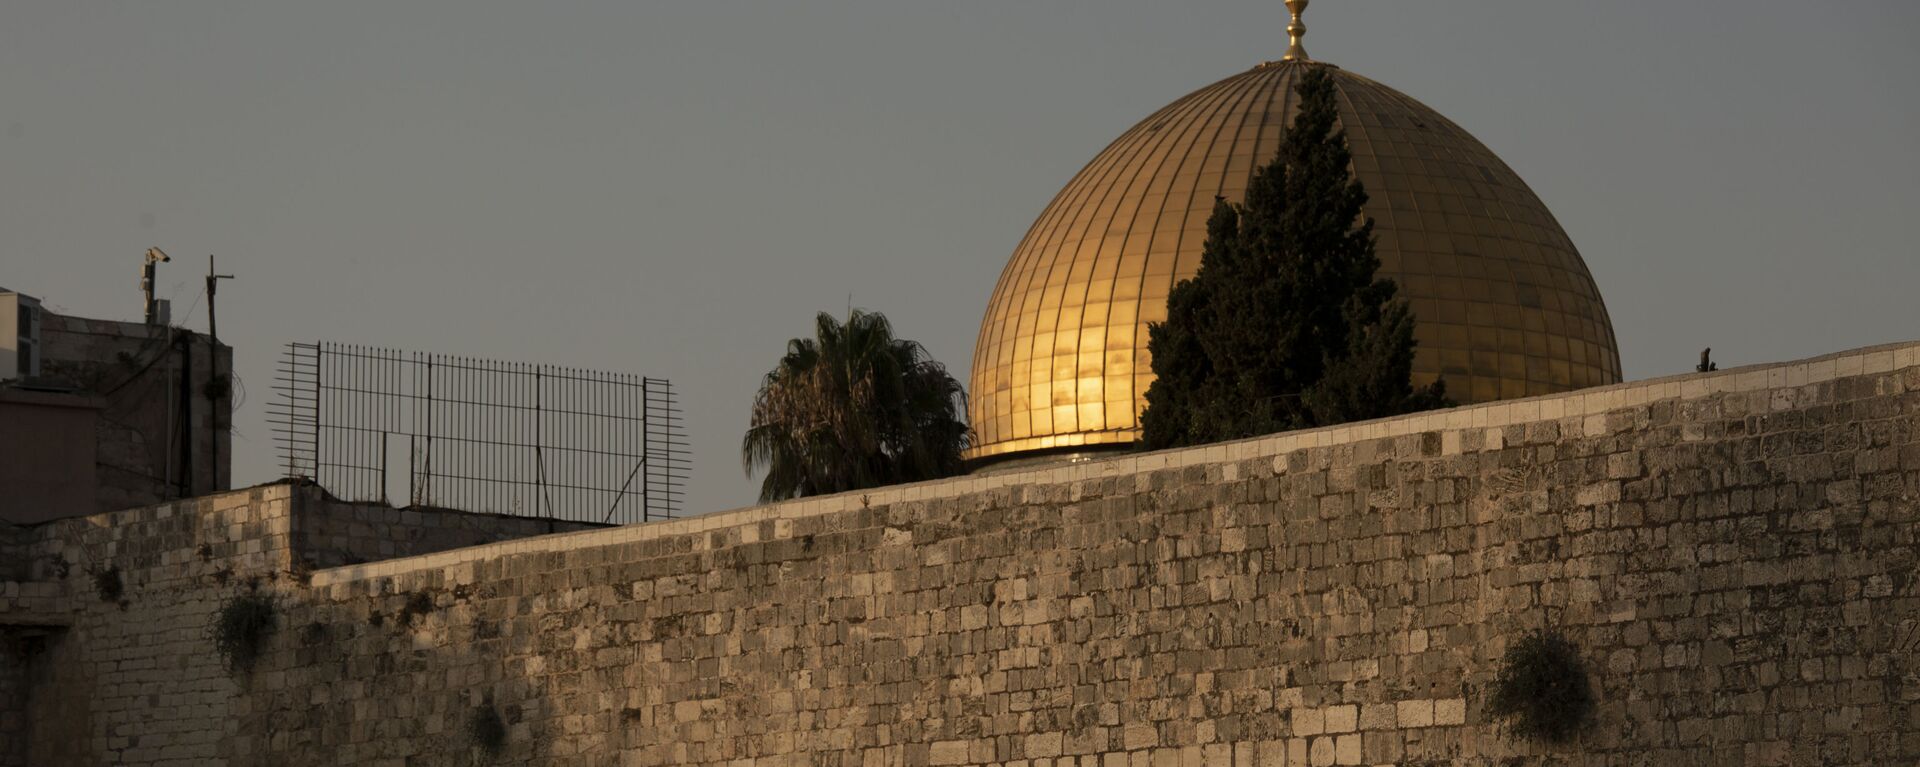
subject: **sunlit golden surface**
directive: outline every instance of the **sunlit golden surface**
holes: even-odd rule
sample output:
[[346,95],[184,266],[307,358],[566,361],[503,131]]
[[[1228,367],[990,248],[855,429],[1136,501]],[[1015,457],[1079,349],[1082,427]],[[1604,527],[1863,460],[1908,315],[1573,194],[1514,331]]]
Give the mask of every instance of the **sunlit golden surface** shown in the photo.
[[[1266,64],[1189,94],[1137,124],[1098,155],[1047,206],[1011,257],[991,297],[977,342],[970,385],[975,460],[1070,447],[1126,444],[1138,437],[1138,414],[1152,376],[1146,323],[1163,320],[1168,290],[1197,270],[1215,195],[1239,202],[1254,170],[1272,159],[1295,106],[1294,79],[1314,62]],[[1383,276],[1396,280],[1417,316],[1416,380],[1444,375],[1452,398],[1468,403],[1557,392],[1620,381],[1618,354],[1610,321],[1595,284],[1573,244],[1537,196],[1500,159],[1460,127],[1413,99],[1363,77],[1335,68],[1341,121],[1353,150],[1355,171],[1371,197],[1365,212],[1374,219]]]

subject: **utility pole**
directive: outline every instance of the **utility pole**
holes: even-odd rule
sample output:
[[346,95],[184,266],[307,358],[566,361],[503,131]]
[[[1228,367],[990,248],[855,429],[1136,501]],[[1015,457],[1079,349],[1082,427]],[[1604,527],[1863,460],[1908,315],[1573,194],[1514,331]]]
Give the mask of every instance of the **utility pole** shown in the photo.
[[234,279],[233,275],[218,274],[215,265],[214,255],[209,254],[209,271],[206,277],[206,294],[209,310],[209,336],[212,340],[217,341],[217,321],[215,309],[215,299],[218,279]]

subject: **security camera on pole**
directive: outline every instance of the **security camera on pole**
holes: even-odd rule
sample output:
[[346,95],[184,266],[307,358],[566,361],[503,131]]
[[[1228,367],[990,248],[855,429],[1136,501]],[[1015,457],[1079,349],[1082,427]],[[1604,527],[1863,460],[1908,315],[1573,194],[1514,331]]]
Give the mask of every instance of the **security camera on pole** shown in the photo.
[[149,325],[158,325],[169,324],[167,301],[155,301],[154,294],[156,264],[162,262],[170,262],[170,256],[156,246],[146,251],[142,275],[141,287],[145,301],[145,322]]

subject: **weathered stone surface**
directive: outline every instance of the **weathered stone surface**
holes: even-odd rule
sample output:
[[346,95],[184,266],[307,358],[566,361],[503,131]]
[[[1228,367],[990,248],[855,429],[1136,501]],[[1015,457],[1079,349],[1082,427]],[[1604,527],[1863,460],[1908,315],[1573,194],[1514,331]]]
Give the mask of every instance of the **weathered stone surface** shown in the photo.
[[[384,506],[338,502],[311,486],[270,485],[168,504],[50,522],[27,528],[0,525],[0,763],[0,766],[249,763],[247,755],[272,744],[233,740],[226,721],[246,712],[247,691],[284,687],[285,671],[263,671],[241,680],[223,671],[209,632],[215,612],[233,595],[254,592],[277,595],[284,612],[273,641],[299,646],[317,639],[292,619],[315,562],[349,561],[434,552],[466,544],[599,526],[443,511],[398,511]],[[354,700],[324,685],[303,692],[315,705]],[[374,519],[380,521],[384,537],[348,533]],[[122,592],[109,600],[102,584],[116,580]]]
[[[359,519],[285,487],[35,528],[26,579],[72,627],[52,646],[82,697],[64,722],[85,750],[33,764],[489,764],[467,734],[474,712],[490,705],[507,727],[502,763],[764,765],[1584,764],[1913,764],[1920,756],[1920,346],[1902,346],[1053,469],[892,488],[649,525],[538,537],[300,573],[297,564],[396,555],[472,540],[408,527],[383,538],[364,531],[415,520]],[[1555,747],[1510,738],[1485,710],[1485,694],[1508,642],[1542,626],[1559,629],[1580,648],[1598,697],[1597,721],[1574,743]],[[265,660],[248,676],[225,673],[203,634],[218,603],[253,576],[284,605]],[[84,574],[56,575],[52,552],[72,563],[122,562],[130,576],[126,611],[93,597]],[[26,602],[0,587],[0,625]]]

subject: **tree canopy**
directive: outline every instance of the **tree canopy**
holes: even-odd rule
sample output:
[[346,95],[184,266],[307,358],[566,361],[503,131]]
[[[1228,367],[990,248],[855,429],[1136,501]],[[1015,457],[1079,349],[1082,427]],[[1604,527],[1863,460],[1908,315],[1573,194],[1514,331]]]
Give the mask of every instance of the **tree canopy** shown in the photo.
[[1243,204],[1215,203],[1198,272],[1170,291],[1167,320],[1149,327],[1149,350],[1156,379],[1146,394],[1142,444],[1149,449],[1191,445],[1412,412],[1446,404],[1443,381],[1416,390],[1412,385],[1413,317],[1391,280],[1378,278],[1371,219],[1362,216],[1367,194],[1349,170],[1351,158],[1344,130],[1339,129],[1335,86],[1326,67],[1313,66],[1299,77],[1300,108],[1274,160],[1254,173]]
[[753,404],[750,427],[742,441],[743,462],[749,475],[764,470],[760,500],[770,501],[951,476],[962,471],[961,455],[971,436],[964,420],[964,393],[960,384],[916,342],[896,338],[885,315],[853,309],[844,324],[828,313],[818,314],[813,338],[792,338],[783,357],[764,380]]

